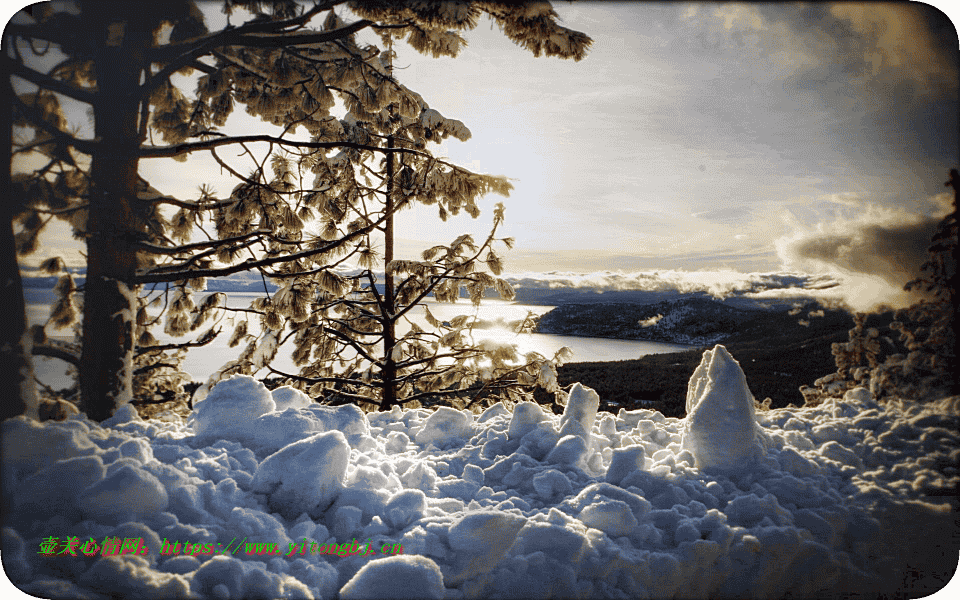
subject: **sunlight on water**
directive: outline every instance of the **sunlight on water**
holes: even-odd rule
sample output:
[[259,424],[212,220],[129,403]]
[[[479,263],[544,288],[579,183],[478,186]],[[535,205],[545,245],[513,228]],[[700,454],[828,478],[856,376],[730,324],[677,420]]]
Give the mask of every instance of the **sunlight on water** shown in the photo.
[[[452,304],[427,302],[426,306],[438,321],[449,322],[457,316],[468,315],[475,324],[467,339],[477,344],[485,342],[494,345],[515,345],[520,358],[533,351],[549,359],[563,346],[569,346],[574,352],[573,362],[587,362],[631,360],[647,354],[683,351],[689,347],[681,345],[631,340],[619,340],[545,334],[516,333],[515,327],[529,315],[540,316],[554,307],[516,304],[498,300],[484,300],[478,308],[465,300]],[[232,349],[227,345],[233,328],[224,321],[220,326],[222,330],[219,336],[206,346],[191,350],[184,361],[184,370],[196,380],[204,381],[226,363],[234,359],[245,347],[244,342]],[[70,385],[65,362],[38,356],[35,365],[38,377],[45,383],[59,389]],[[50,305],[38,303],[52,301],[52,296],[35,294],[29,299],[34,301],[26,306],[30,325],[43,322],[49,317]],[[290,355],[292,346],[288,343],[280,348],[273,365],[278,370],[289,373],[298,373]],[[256,295],[249,293],[233,293],[228,296],[228,307],[245,308]],[[418,307],[409,314],[411,320],[426,330],[430,330],[422,307]],[[160,343],[183,341],[188,338],[173,338],[160,331],[155,334]],[[70,329],[58,331],[50,329],[48,333],[51,337],[64,339]],[[249,332],[256,335],[260,332],[258,319],[250,319]],[[409,331],[409,323],[398,324],[398,335]],[[195,300],[199,305],[205,295],[198,294]],[[256,375],[263,377],[269,375],[265,369]]]

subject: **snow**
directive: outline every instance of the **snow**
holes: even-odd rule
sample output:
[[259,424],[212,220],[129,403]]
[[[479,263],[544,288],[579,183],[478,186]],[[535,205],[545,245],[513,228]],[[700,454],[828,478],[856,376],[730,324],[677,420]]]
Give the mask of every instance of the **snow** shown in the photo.
[[[3,421],[3,502],[8,509],[1,535],[4,570],[20,589],[39,597],[256,598],[735,597],[922,596],[944,584],[957,560],[956,486],[960,483],[960,397],[922,405],[902,400],[879,405],[862,387],[817,407],[754,411],[752,395],[735,360],[720,345],[707,353],[689,383],[687,419],[668,418],[652,410],[598,413],[598,394],[579,384],[570,388],[561,417],[527,401],[510,409],[499,403],[479,415],[447,408],[402,410],[364,414],[356,406],[322,407],[289,387],[270,392],[249,376],[235,376],[214,385],[187,421],[142,421],[129,404],[99,425],[80,415],[40,424],[23,416]],[[137,542],[123,555],[83,555],[86,541],[102,545],[108,537]],[[44,556],[40,545],[50,537],[77,540],[76,555]]]
[[698,468],[736,470],[744,468],[746,464],[755,462],[763,453],[765,445],[764,434],[758,427],[755,416],[754,398],[747,385],[745,376],[738,363],[721,344],[705,352],[689,383],[686,401],[686,417],[682,435],[681,447],[691,453]]
[[272,398],[275,403],[277,411],[281,412],[289,408],[309,408],[313,401],[305,394],[301,391],[289,386],[280,386],[272,391]]
[[340,591],[341,599],[346,600],[374,598],[443,600],[445,593],[443,577],[435,562],[423,556],[392,556],[365,564]]
[[267,503],[274,511],[293,517],[302,513],[320,514],[330,506],[342,490],[349,459],[350,449],[344,435],[338,431],[327,431],[290,444],[266,458],[256,469],[251,484],[252,491],[267,495]]

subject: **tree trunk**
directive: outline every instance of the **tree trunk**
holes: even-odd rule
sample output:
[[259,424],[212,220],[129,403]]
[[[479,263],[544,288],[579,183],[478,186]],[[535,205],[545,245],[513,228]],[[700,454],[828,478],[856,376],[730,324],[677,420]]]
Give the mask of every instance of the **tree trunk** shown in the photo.
[[[6,366],[0,377],[0,420],[24,414],[30,406],[36,413],[37,395],[36,386],[33,380],[33,363],[27,329],[27,324],[22,284],[16,253],[16,246],[13,229],[14,205],[17,200],[8,197],[0,201],[0,286],[3,290],[3,301],[0,305],[4,318],[0,319],[0,360]],[[11,186],[12,136],[12,121],[10,108],[6,107],[0,118],[0,125],[5,141],[0,150],[2,156],[0,170],[0,189],[9,190]],[[3,92],[0,96],[10,98],[13,93],[9,74],[4,68],[1,73]]]
[[92,184],[87,230],[87,271],[84,289],[83,335],[79,374],[81,396],[84,409],[91,420],[100,421],[110,417],[116,408],[132,399],[132,359],[135,345],[134,328],[136,305],[136,289],[132,283],[137,268],[135,210],[138,182],[140,79],[145,66],[144,51],[151,41],[152,33],[148,25],[137,18],[137,3],[111,3],[85,5],[85,10],[103,10],[105,44],[96,57],[98,98],[94,106],[95,129],[99,147],[92,160],[91,174]]
[[[383,394],[380,407],[381,411],[390,410],[397,402],[397,391],[396,387],[397,367],[393,355],[393,350],[396,343],[395,315],[396,313],[393,276],[389,266],[394,257],[393,213],[394,209],[393,195],[394,165],[394,153],[390,152],[387,157],[387,179],[385,209],[388,215],[384,224],[385,243],[384,256],[385,281],[384,302],[387,314],[382,315],[383,321],[384,351],[384,363],[381,372]],[[387,148],[394,148],[394,136],[389,136],[387,142]]]

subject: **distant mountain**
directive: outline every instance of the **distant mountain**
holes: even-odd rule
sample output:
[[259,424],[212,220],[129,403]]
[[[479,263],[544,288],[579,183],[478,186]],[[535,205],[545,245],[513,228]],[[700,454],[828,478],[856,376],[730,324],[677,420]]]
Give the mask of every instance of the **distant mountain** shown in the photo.
[[[214,292],[261,292],[264,288],[264,282],[259,273],[247,273],[234,274],[229,276],[207,279],[207,291]],[[54,276],[46,275],[37,268],[21,267],[23,284],[24,288],[39,289],[53,289],[60,275]],[[68,270],[74,275],[76,284],[81,286],[85,280],[86,268],[73,268]],[[271,293],[278,289],[277,285],[269,281],[266,284]]]
[[649,304],[680,297],[682,293],[675,291],[653,291],[633,290],[601,291],[590,288],[568,289],[561,289],[537,287],[519,287],[515,287],[516,295],[515,302],[523,304],[551,306],[557,306],[565,304],[629,303],[636,304]]
[[[516,295],[515,303],[548,306],[559,306],[569,304],[626,304],[645,305],[688,298],[715,299],[706,292],[683,292],[676,290],[653,291],[639,290],[622,290],[604,291],[591,288],[563,289],[536,287],[515,286]],[[719,301],[728,306],[746,309],[765,309],[789,310],[795,301],[805,299],[757,300],[741,296],[729,296]]]
[[749,340],[787,335],[795,331],[814,334],[820,330],[835,331],[846,314],[839,311],[825,311],[824,317],[807,318],[806,314],[818,307],[810,302],[805,312],[791,315],[781,306],[764,309],[754,303],[722,301],[710,297],[688,295],[650,304],[621,303],[563,304],[541,316],[535,331],[539,333],[620,339],[630,339],[694,345],[710,345],[729,340]]

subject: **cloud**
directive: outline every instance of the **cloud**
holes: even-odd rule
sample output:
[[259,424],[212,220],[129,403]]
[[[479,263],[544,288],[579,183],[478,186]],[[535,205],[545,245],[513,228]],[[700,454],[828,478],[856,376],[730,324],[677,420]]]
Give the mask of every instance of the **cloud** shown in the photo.
[[693,213],[691,216],[708,221],[723,224],[737,224],[745,222],[754,216],[754,210],[749,207],[735,207],[721,208],[700,212]]
[[640,291],[694,293],[699,292],[707,293],[719,298],[737,295],[757,294],[769,290],[790,290],[796,295],[801,296],[806,288],[817,289],[827,288],[838,283],[828,276],[807,274],[796,272],[746,273],[732,270],[691,271],[677,270],[656,270],[652,271],[625,272],[600,271],[585,273],[561,272],[535,273],[529,272],[506,277],[511,284],[518,288],[551,289],[589,289],[599,291]]
[[919,275],[921,265],[927,258],[932,237],[947,208],[939,194],[929,200],[936,209],[932,214],[911,213],[903,209],[891,209],[868,204],[855,217],[839,218],[810,227],[799,227],[793,234],[778,239],[775,244],[785,268],[834,276],[843,283],[837,289],[821,297],[825,300],[829,297],[852,309],[866,312],[886,307],[895,308],[907,307],[921,299],[919,293],[903,291],[904,285]]
[[729,269],[692,271],[664,269],[628,272],[618,271],[523,273],[507,277],[516,288],[563,289],[590,289],[603,292],[632,290],[653,292],[706,293],[719,298],[740,296],[757,300],[784,301],[812,299],[825,306],[859,312],[872,312],[909,307],[924,297],[921,292],[903,290],[904,285],[918,276],[938,224],[952,209],[952,195],[943,192],[918,203],[916,212],[866,203],[853,215],[853,195],[839,195],[830,199],[844,208],[843,214],[820,214],[830,219],[808,227],[795,218],[789,221],[795,229],[793,233],[776,240],[775,247],[782,262],[780,271],[745,273]]
[[868,77],[884,77],[892,83],[910,82],[916,85],[920,93],[937,95],[957,91],[957,72],[955,59],[951,59],[938,39],[937,32],[931,26],[937,12],[922,4],[904,3],[836,3],[829,6],[830,15],[848,26],[858,43],[850,48],[848,55],[853,60],[860,59]]

